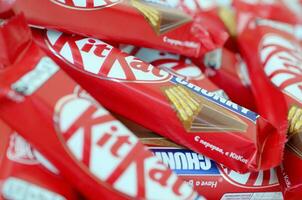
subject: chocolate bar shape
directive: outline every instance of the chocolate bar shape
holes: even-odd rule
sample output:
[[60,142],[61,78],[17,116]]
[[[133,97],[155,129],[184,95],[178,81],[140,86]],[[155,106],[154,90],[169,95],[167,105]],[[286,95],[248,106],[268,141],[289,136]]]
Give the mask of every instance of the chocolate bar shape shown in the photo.
[[174,9],[166,8],[155,5],[151,3],[145,3],[141,1],[136,0],[132,0],[131,2],[133,6],[141,12],[149,23],[153,29],[157,34],[162,34],[171,30],[189,21],[191,21],[191,17],[180,11],[178,11]]
[[222,132],[226,131],[233,132],[246,132],[248,125],[238,117],[229,111],[210,101],[199,95],[195,94],[182,86],[172,86],[164,88],[164,91],[178,114],[178,118],[180,119],[183,124],[185,129],[189,132]]

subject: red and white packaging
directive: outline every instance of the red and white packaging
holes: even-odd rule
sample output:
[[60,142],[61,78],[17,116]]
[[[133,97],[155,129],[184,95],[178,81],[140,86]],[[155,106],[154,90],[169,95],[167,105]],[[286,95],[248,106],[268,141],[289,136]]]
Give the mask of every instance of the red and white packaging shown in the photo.
[[234,200],[235,199],[280,200],[284,199],[283,198],[281,190],[277,177],[276,172],[273,168],[269,170],[256,172],[251,172],[240,174],[217,163],[202,155],[196,153],[187,149],[165,146],[163,147],[150,147],[151,150],[166,164],[183,179],[194,187],[196,191],[200,192],[208,199]]
[[167,165],[183,179],[195,188],[195,190],[203,194],[208,199],[232,200],[236,199],[241,200],[241,199],[260,200],[283,200],[281,189],[277,177],[275,169],[273,168],[269,170],[256,172],[251,172],[240,174],[217,163],[202,155],[189,150],[175,147],[164,146],[150,147],[150,149]]
[[[224,44],[228,38],[227,33],[228,31],[223,23],[219,17],[219,7],[225,5],[229,5],[225,2],[216,2],[212,0],[212,4],[208,2],[203,2],[200,0],[142,0],[146,2],[151,2],[163,6],[167,6],[171,8],[177,9],[186,13],[194,18],[195,23],[199,25],[201,29],[204,29],[206,34],[213,40],[215,44]],[[218,45],[215,49],[222,46],[223,45]],[[179,54],[183,54],[183,52],[176,52]],[[157,48],[155,45],[153,48]],[[216,7],[211,7],[214,6]]]
[[229,35],[224,31],[214,27],[201,17],[193,17],[175,9],[148,1],[132,0],[114,0],[106,1],[76,0],[72,1],[52,0],[29,0],[25,2],[22,0],[17,0],[13,8],[16,13],[24,12],[30,24],[50,28],[54,28],[58,30],[90,36],[108,41],[112,41],[120,43],[130,44],[152,48],[160,49],[193,57],[200,57],[203,53],[223,45]]
[[300,24],[290,24],[278,21],[266,19],[260,18],[258,18],[257,21],[257,23],[262,25],[264,26],[273,27],[271,28],[276,28],[283,31],[293,35],[300,43],[301,46],[302,44],[302,25]]
[[5,199],[29,199],[34,200],[45,199],[68,200],[75,200],[80,199],[77,193],[64,179],[60,177],[57,169],[50,163],[23,138],[11,129],[2,121],[0,121],[0,135],[1,139],[0,150],[0,196]]
[[[301,119],[300,117],[302,105],[302,92],[301,88],[302,82],[302,51],[299,42],[291,32],[286,31],[282,25],[281,28],[274,23],[270,24],[266,21],[258,20],[247,28],[239,37],[239,42],[242,53],[246,59],[248,66],[252,83],[253,92],[256,97],[258,112],[267,117],[272,123],[277,124],[285,118],[289,120],[288,138],[287,147],[285,151],[284,160],[279,170],[280,183],[282,184],[286,199],[301,199],[302,193],[302,174],[299,170],[302,166],[302,153],[301,131],[300,127]],[[282,99],[287,100],[284,104]]]
[[150,130],[144,129],[138,125],[126,119],[119,117],[120,120],[136,134],[139,139],[153,151],[156,156],[157,156],[176,173],[187,182],[193,186],[195,190],[203,194],[208,199],[214,200],[218,199],[223,200],[240,200],[244,199],[255,200],[283,200],[281,189],[277,177],[276,172],[273,168],[269,170],[256,172],[249,172],[244,174],[240,174],[221,165],[200,154],[194,152],[177,145],[169,140],[151,132]]
[[239,35],[249,23],[249,22],[253,21],[255,17],[263,18],[273,20],[289,23],[293,25],[300,24],[302,23],[302,16],[301,12],[302,6],[301,2],[298,0],[290,0],[292,1],[284,0],[258,0],[254,1],[246,0],[233,0],[232,7],[235,10],[236,16],[237,31]]
[[197,86],[201,87],[205,87],[205,89],[211,92],[215,92],[222,96],[227,97],[223,90],[219,88],[214,84],[206,77],[198,66],[193,63],[191,59],[184,56],[163,51],[152,49],[136,47],[131,45],[119,45],[119,48],[124,52],[132,55],[140,59],[145,62],[149,63],[154,66],[166,71],[174,75],[192,83]]
[[245,62],[241,58],[239,54],[236,54],[226,49],[218,49],[212,52],[206,53],[203,57],[203,62],[201,63],[195,59],[195,63],[199,63],[199,67],[193,63],[191,59],[184,56],[157,50],[137,47],[130,45],[120,45],[119,47],[122,51],[130,54],[154,66],[164,70],[178,77],[180,77],[200,87],[203,87],[210,92],[214,92],[226,98],[230,97],[231,100],[249,109],[254,111],[256,110],[254,102],[254,98],[250,88],[250,82]]
[[241,57],[239,53],[235,53],[225,48],[219,49],[207,53],[203,55],[202,62],[194,60],[202,70],[207,77],[212,81],[219,87],[225,91],[232,101],[244,106],[254,111],[256,111],[253,94],[251,92],[249,75],[247,69],[245,61]]
[[226,8],[233,9],[236,11],[244,12],[247,14],[263,18],[280,21],[293,24],[301,23],[302,17],[301,10],[302,6],[302,2],[299,0],[144,0],[163,4],[171,7],[180,9],[184,11],[189,14],[193,14],[193,15],[197,12],[208,12],[219,11],[220,8]]
[[[64,70],[95,97],[105,107],[157,133],[191,149],[207,156],[235,170],[243,172],[250,170],[268,169],[279,164],[281,160],[286,129],[282,130],[277,130],[264,119],[257,114],[214,93],[206,90],[193,84],[144,62],[133,56],[121,52],[117,49],[97,39],[65,34],[50,30],[46,31],[36,30],[34,35],[36,41],[51,57],[57,61]],[[180,96],[188,98],[182,103]]]
[[233,0],[233,5],[235,9],[241,12],[246,12],[254,15],[254,17],[260,17],[268,19],[280,21],[293,24],[301,23],[302,17],[302,15],[300,11],[302,7],[301,1],[297,0],[290,0],[292,1],[284,0],[251,0],[253,1],[247,0]]
[[[63,176],[89,199],[101,198],[108,199],[160,199],[164,197],[168,199],[203,199],[188,185],[181,180],[149,151],[139,141],[134,135],[86,92],[63,72],[32,40],[29,29],[25,23],[23,16],[19,15],[1,25],[0,31],[2,36],[9,32],[15,33],[6,38],[1,37],[1,54],[11,50],[6,48],[24,40],[17,39],[21,34],[27,31],[27,40],[17,57],[10,61],[0,73],[1,93],[0,116],[7,124],[19,133],[44,155],[60,172]],[[23,29],[23,32],[18,32],[17,29]]]

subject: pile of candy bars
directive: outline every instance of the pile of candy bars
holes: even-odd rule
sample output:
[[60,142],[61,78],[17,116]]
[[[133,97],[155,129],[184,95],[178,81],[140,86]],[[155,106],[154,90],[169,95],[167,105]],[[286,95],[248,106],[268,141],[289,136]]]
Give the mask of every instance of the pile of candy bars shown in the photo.
[[217,199],[228,200],[302,200],[302,1],[296,0],[45,0],[0,0],[0,199],[19,200],[82,200],[86,199],[185,200]]

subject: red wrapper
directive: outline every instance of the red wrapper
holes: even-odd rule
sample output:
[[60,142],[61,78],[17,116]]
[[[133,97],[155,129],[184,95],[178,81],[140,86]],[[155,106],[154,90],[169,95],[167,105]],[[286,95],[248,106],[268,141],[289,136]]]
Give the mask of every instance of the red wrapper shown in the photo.
[[135,133],[144,144],[150,146],[150,149],[165,163],[176,173],[195,188],[195,190],[203,194],[208,199],[214,200],[218,199],[227,200],[240,200],[244,199],[255,200],[283,200],[281,189],[277,177],[275,169],[263,171],[241,174],[227,168],[202,155],[181,147],[170,141],[146,129],[144,129],[138,125],[128,120],[119,117],[120,120]]
[[11,9],[13,4],[15,0],[0,0],[0,16],[4,15],[4,13],[6,13],[10,12],[10,8]]
[[301,199],[302,191],[302,179],[301,172],[296,169],[301,169],[302,163],[301,157],[294,152],[292,148],[285,148],[285,152],[284,159],[283,163],[277,168],[278,176],[280,183],[281,184],[284,196],[285,199],[294,200],[299,200]]
[[236,11],[237,31],[240,34],[249,23],[256,17],[274,20],[292,24],[302,23],[302,17],[301,13],[302,5],[299,1],[293,0],[294,1],[282,0],[278,0],[270,1],[260,0],[251,2],[240,0],[233,0],[233,7]]
[[300,23],[302,22],[302,13],[301,15],[302,4],[297,0],[287,1],[289,0],[277,0],[271,1],[259,0],[255,2],[251,3],[244,2],[243,0],[233,0],[233,4],[235,8],[240,10],[241,11],[245,11],[253,13],[255,17],[256,16],[274,20],[276,20],[284,22],[293,24]]
[[[236,54],[226,49],[219,49],[205,54],[202,64],[195,58],[195,62],[199,63],[200,68],[192,62],[192,60],[183,56],[166,52],[151,49],[136,47],[129,45],[120,45],[120,49],[125,52],[135,56],[140,59],[172,74],[176,76],[184,79],[200,87],[204,87],[208,91],[214,92],[226,98],[230,97],[231,100],[252,110],[256,110],[252,93],[249,86],[250,82],[247,71],[245,62],[241,59],[239,54]],[[213,82],[208,79],[209,77]],[[213,84],[214,81],[217,85]],[[204,70],[204,73],[200,70]]]
[[[301,88],[302,82],[302,52],[301,47],[293,34],[283,26],[279,26],[274,22],[270,24],[269,21],[258,20],[240,35],[239,40],[241,50],[247,61],[250,73],[254,93],[257,98],[257,103],[258,111],[269,119],[273,123],[277,124],[283,121],[284,118],[288,118],[289,122],[288,138],[287,149],[285,153],[283,164],[279,170],[280,182],[283,183],[283,188],[285,193],[285,197],[289,199],[301,199],[302,174],[298,171],[302,166],[302,153],[301,131],[300,127],[301,119],[300,117],[302,104],[302,92]],[[285,97],[286,103],[281,102]]]
[[301,11],[302,6],[302,2],[298,0],[251,0],[253,1],[245,0],[229,0],[225,1],[215,0],[162,0],[145,0],[160,3],[176,8],[183,10],[189,14],[194,14],[197,12],[213,11],[225,7],[232,8],[238,11],[242,11],[259,17],[275,20],[281,21],[292,24],[301,23],[302,18]]
[[143,48],[137,47],[130,45],[119,45],[119,47],[122,51],[132,55],[140,59],[145,62],[149,63],[154,66],[166,71],[172,74],[177,77],[181,78],[192,83],[197,86],[201,87],[205,87],[206,90],[213,92],[215,92],[220,95],[226,97],[226,94],[206,77],[198,66],[193,63],[192,60],[184,56],[157,50],[153,49]]
[[[217,6],[222,4],[215,3],[211,6],[217,5],[213,8],[209,9],[210,5],[205,5],[209,3],[203,3],[199,0],[188,0],[190,1],[184,0],[142,0],[146,2],[151,2],[159,5],[181,10],[194,18],[195,23],[200,25],[203,30],[204,28],[204,33],[210,37],[218,47],[225,43],[228,37],[227,30],[222,22],[218,16],[219,10]],[[184,54],[181,51],[180,54]],[[158,48],[154,46],[153,48]]]
[[256,111],[253,94],[251,92],[249,76],[245,62],[238,53],[235,53],[225,48],[219,49],[206,53],[203,57],[202,62],[195,60],[195,61],[209,79],[215,83],[219,87],[225,91],[232,101],[244,106],[254,111]]
[[235,170],[240,171],[266,169],[279,164],[281,159],[284,139],[284,129],[280,133],[265,120],[253,112],[204,89],[206,85],[202,88],[194,85],[185,80],[168,73],[125,53],[97,39],[67,35],[60,32],[50,31],[45,32],[37,30],[35,36],[36,42],[46,50],[60,65],[64,69],[99,101],[109,109],[136,122],[145,127],[193,150],[202,153]]
[[278,21],[266,19],[261,19],[263,18],[259,19],[258,18],[258,23],[261,23],[261,25],[270,26],[268,27],[276,28],[283,31],[293,35],[299,42],[301,46],[302,44],[302,25],[300,24],[291,24],[285,23]]
[[270,200],[283,200],[281,189],[277,177],[275,169],[271,169],[266,171],[252,172],[240,174],[217,163],[204,156],[186,149],[163,146],[165,147],[152,147],[150,148],[155,154],[157,156],[175,172],[182,178],[195,188],[195,190],[203,194],[208,199],[238,200],[245,199]]
[[82,1],[78,0],[74,1],[46,0],[30,0],[25,2],[21,0],[16,2],[14,9],[17,12],[24,12],[28,20],[31,24],[81,34],[92,36],[105,40],[142,46],[166,50],[172,52],[194,57],[199,57],[205,52],[222,45],[228,37],[227,33],[214,27],[208,28],[215,30],[215,34],[210,34],[206,27],[212,25],[205,19],[199,16],[195,18],[177,10],[151,3],[147,1],[129,0],[101,1],[103,2],[86,0]]
[[19,135],[11,129],[2,121],[0,121],[0,135],[1,139],[0,150],[0,195],[5,199],[41,199],[74,200],[79,199],[78,195],[72,187],[59,176],[59,173],[55,167],[50,163],[26,141]]
[[[108,199],[160,199],[164,197],[168,199],[199,199],[197,193],[180,179],[139,142],[135,136],[73,81],[48,57],[35,44],[29,36],[27,45],[13,63],[0,72],[1,96],[0,116],[12,127],[32,144],[57,167],[61,174],[89,199],[101,198]],[[10,29],[14,30],[15,23],[23,24],[22,28],[29,31],[29,29],[24,22],[22,16],[18,16],[2,25],[0,32],[4,32]],[[20,41],[12,36],[7,38],[1,38],[6,44],[15,43]],[[18,35],[23,32],[13,32]],[[11,49],[3,48],[8,51]]]

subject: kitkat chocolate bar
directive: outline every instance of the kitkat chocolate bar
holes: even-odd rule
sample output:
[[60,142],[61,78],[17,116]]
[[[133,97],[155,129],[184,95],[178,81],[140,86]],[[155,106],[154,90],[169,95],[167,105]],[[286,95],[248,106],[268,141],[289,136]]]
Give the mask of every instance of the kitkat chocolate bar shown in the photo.
[[[258,19],[248,26],[238,38],[242,54],[246,59],[252,83],[252,87],[256,100],[258,111],[273,123],[282,125],[283,118],[288,119],[288,140],[285,151],[284,160],[279,170],[280,183],[283,187],[285,197],[289,199],[300,199],[302,192],[302,174],[296,170],[302,167],[301,117],[302,97],[302,92],[301,88],[302,82],[302,53],[301,46],[289,26],[266,20]],[[282,99],[286,100],[285,104]]]
[[177,77],[166,71],[152,66],[131,55],[125,53],[97,39],[65,34],[61,32],[48,30],[39,30],[34,31],[35,42],[41,46],[64,70],[88,91],[105,107],[157,133],[193,150],[203,154],[235,170],[243,172],[250,170],[268,169],[280,164],[285,137],[285,130],[277,129],[257,114],[214,93],[206,90],[207,84],[203,87],[197,86],[180,77]]
[[162,137],[122,117],[118,116],[118,117],[145,145],[149,146],[150,150],[175,172],[187,182],[195,188],[195,190],[203,194],[208,199],[232,200],[236,199],[265,200],[283,200],[281,189],[277,177],[276,170],[272,168],[268,170],[256,172],[250,172],[242,174],[236,172],[202,155],[182,147],[165,138]]
[[38,26],[42,26],[79,34],[86,35],[105,40],[154,48],[165,50],[194,57],[199,57],[203,53],[222,45],[228,37],[227,33],[214,27],[201,17],[190,16],[180,11],[151,1],[129,0],[109,0],[105,1],[93,0],[76,0],[72,1],[66,0],[30,0],[26,1],[19,0],[14,5],[14,11],[18,13],[24,12],[30,24]]
[[[65,74],[32,40],[29,29],[25,23],[23,16],[19,15],[3,23],[0,29],[1,36],[11,33],[10,37],[0,37],[1,55],[14,55],[5,60],[4,68],[0,71],[1,93],[0,115],[2,119],[41,152],[60,172],[64,177],[89,199],[101,198],[108,199],[162,199],[163,195],[166,199],[203,199],[188,185],[179,178],[148,150],[144,146],[130,131],[117,120],[74,81]],[[14,49],[6,48],[15,45],[22,47],[17,55],[13,53],[1,54]],[[16,45],[19,41],[22,45]]]
[[76,191],[59,175],[59,171],[25,140],[2,121],[0,121],[0,156],[0,198],[16,200],[21,199],[32,199],[36,200],[40,199],[51,200],[79,200],[80,198]]

